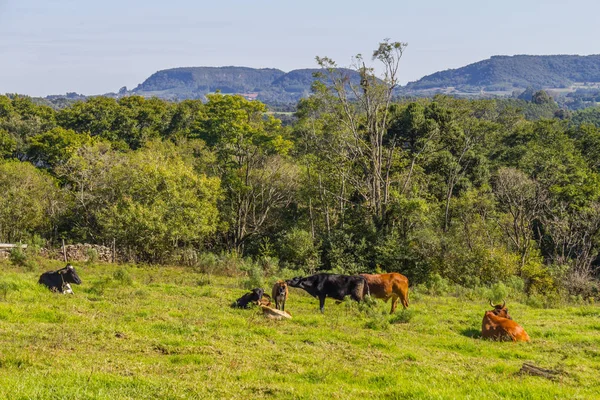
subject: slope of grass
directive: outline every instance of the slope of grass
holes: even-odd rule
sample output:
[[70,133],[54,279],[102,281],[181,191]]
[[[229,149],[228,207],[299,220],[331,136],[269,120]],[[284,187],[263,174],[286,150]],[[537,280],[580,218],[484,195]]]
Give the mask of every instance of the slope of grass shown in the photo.
[[[288,321],[265,320],[258,309],[242,310],[229,308],[231,303],[244,292],[239,278],[205,277],[188,269],[105,265],[76,266],[83,281],[72,296],[56,295],[37,285],[37,278],[42,271],[63,266],[46,260],[38,270],[29,271],[3,264],[0,282],[8,282],[5,300],[0,292],[0,398],[22,399],[257,398],[340,399],[371,398],[398,399],[490,398],[533,399],[557,398],[594,399],[600,392],[600,307],[578,306],[538,310],[509,300],[510,313],[530,333],[532,343],[498,343],[478,339],[482,316],[487,307],[485,299],[473,301],[452,297],[412,296],[410,311],[388,316],[389,305],[377,300],[373,306],[327,300],[324,316],[318,312],[318,301],[293,288],[287,306],[294,318]],[[524,361],[564,372],[557,381],[517,374]]]

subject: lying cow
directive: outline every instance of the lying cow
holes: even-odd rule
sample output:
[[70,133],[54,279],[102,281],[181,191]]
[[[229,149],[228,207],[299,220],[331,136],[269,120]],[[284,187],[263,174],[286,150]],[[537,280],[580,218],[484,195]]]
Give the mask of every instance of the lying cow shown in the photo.
[[288,295],[288,288],[286,282],[282,280],[278,280],[274,285],[272,289],[272,297],[275,301],[276,309],[283,311],[285,310],[285,303],[287,299]]
[[[408,291],[408,278],[401,274],[397,273],[386,273],[384,274],[360,274],[365,278],[368,285],[368,290],[371,296],[376,298],[383,299],[386,303],[391,297],[392,301],[390,314],[394,313],[396,309],[399,300],[401,301],[404,308],[408,308],[409,304]],[[366,287],[364,294],[366,294]]]
[[494,306],[494,310],[488,311],[484,314],[482,325],[482,337],[484,338],[502,341],[529,341],[530,339],[524,329],[510,318],[509,314],[504,302],[502,306],[498,305]]
[[326,297],[330,297],[337,300],[342,301],[346,296],[350,296],[355,301],[363,301],[365,287],[367,287],[367,283],[365,278],[361,276],[355,276],[321,273],[306,277],[297,277],[286,281],[288,286],[303,289],[314,297],[319,298],[321,312],[324,313],[324,305]]
[[49,271],[42,274],[39,279],[38,283],[44,285],[54,292],[59,292],[65,294],[74,294],[70,285],[71,283],[79,285],[81,281],[74,268],[71,264],[67,264],[67,266],[57,271]]
[[[235,307],[242,308],[247,308],[249,303],[253,303],[259,305],[266,305],[266,306],[270,305],[270,301],[266,299],[270,297],[264,293],[264,289],[260,288],[255,288],[236,300]],[[262,298],[265,296],[265,299]]]

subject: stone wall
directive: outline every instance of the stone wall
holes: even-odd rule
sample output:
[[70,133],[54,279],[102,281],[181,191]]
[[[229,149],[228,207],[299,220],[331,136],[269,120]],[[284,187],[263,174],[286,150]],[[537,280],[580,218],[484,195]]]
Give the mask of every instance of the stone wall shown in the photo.
[[[84,244],[73,244],[71,245],[65,245],[65,250],[68,262],[85,262],[90,260],[90,258],[94,258],[98,261],[107,262],[112,262],[112,249],[109,247],[100,245]],[[41,249],[40,255],[53,259],[60,260],[64,260],[63,251],[62,247],[58,248],[48,249]]]

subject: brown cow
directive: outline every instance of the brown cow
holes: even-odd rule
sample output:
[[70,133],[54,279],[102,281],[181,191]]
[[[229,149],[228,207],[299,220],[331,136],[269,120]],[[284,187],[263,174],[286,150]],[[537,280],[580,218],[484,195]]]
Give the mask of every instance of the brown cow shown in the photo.
[[[487,311],[484,315],[482,323],[482,337],[484,338],[503,341],[530,341],[530,338],[523,328],[511,319],[505,306],[505,301],[502,306],[496,305],[492,311]],[[505,315],[505,317],[500,315]]]
[[274,285],[272,289],[272,297],[274,300],[276,305],[276,309],[284,311],[285,307],[285,303],[288,297],[288,287],[285,281],[279,279]]
[[[373,297],[383,299],[386,303],[391,297],[392,301],[390,314],[394,313],[397,306],[398,300],[401,300],[403,307],[407,309],[409,305],[408,284],[408,278],[401,274],[397,273],[387,273],[383,274],[360,274],[366,279],[368,286],[368,290]],[[364,294],[367,295],[367,288],[365,288]]]

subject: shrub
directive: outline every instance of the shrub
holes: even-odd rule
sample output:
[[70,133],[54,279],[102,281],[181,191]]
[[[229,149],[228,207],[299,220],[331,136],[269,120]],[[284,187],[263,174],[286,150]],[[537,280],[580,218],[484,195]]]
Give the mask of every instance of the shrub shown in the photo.
[[319,263],[318,260],[319,255],[318,250],[311,235],[308,231],[296,228],[293,228],[290,232],[286,233],[281,241],[280,248],[281,259],[291,268],[296,269],[304,269],[313,272],[317,269]]
[[16,283],[9,281],[4,280],[0,281],[0,293],[1,293],[4,300],[6,301],[8,293],[11,291],[18,291],[18,286]]
[[254,288],[264,288],[264,273],[262,268],[257,264],[250,261],[247,261],[243,267],[247,274],[247,278],[243,282],[243,288],[250,290]]
[[395,314],[390,317],[389,322],[391,324],[405,323],[409,323],[412,319],[414,315],[414,310],[408,309],[404,309],[397,311]]
[[491,287],[491,300],[497,303],[507,298],[509,291],[505,284],[504,284],[500,282],[495,284]]
[[14,265],[21,266],[25,266],[28,259],[27,254],[24,250],[19,244],[18,246],[11,249],[10,252],[9,258],[12,264]]
[[113,277],[115,280],[123,284],[127,285],[131,285],[133,282],[133,280],[130,275],[128,271],[124,268],[119,268],[118,270],[114,272]]
[[98,253],[96,249],[90,247],[86,249],[86,253],[87,261],[88,264],[93,264],[97,262],[98,260]]
[[450,284],[448,280],[436,273],[431,275],[426,283],[426,286],[429,294],[433,295],[442,296],[446,295],[450,290]]

